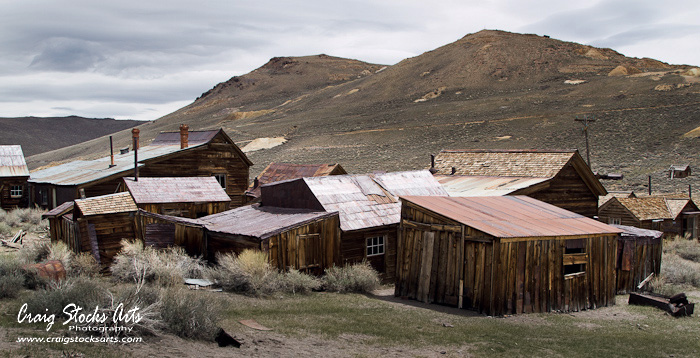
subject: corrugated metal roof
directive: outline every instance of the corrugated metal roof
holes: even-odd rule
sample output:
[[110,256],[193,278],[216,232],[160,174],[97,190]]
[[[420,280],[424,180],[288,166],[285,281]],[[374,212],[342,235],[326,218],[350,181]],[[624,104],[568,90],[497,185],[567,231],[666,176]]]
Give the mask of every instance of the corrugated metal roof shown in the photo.
[[[205,144],[210,141],[218,134],[219,130],[210,130],[206,131],[188,131],[188,144],[189,146]],[[180,146],[181,142],[180,132],[160,132],[149,145],[160,146],[164,145],[168,146],[173,145]]]
[[130,194],[126,192],[122,193],[118,193],[82,199],[76,199],[75,204],[80,211],[85,216],[98,215],[114,213],[134,212],[138,210]]
[[299,178],[308,177],[325,176],[335,174],[347,174],[345,170],[338,164],[303,164],[279,163],[271,162],[258,176],[258,186],[253,182],[245,194],[255,197],[260,197],[260,186],[264,184]]
[[20,145],[0,145],[0,177],[8,177],[29,176],[29,171]]
[[440,183],[450,196],[462,197],[485,196],[500,196],[507,195],[518,190],[542,183],[552,178],[512,177],[467,176],[461,175],[435,175],[436,180]]
[[523,150],[442,150],[435,158],[435,164],[436,174],[450,175],[453,166],[456,170],[455,175],[483,176],[512,177],[525,177],[548,178],[554,177],[575,155],[576,151],[545,151]]
[[663,234],[663,232],[654,230],[643,229],[636,227],[621,225],[609,225],[622,230],[622,236],[625,237],[634,236],[632,237],[656,238],[660,238]]
[[124,181],[135,202],[139,204],[178,203],[211,202],[229,202],[230,198],[226,192],[214,177],[161,177],[157,178],[147,177],[141,177],[135,182],[133,177],[124,178]]
[[296,209],[261,206],[258,204],[254,204],[203,217],[198,219],[210,231],[236,235],[244,235],[264,239],[294,227],[319,219],[336,215],[336,212],[322,212],[303,209]]
[[428,195],[448,195],[427,170],[369,175],[339,175],[322,177],[302,178],[326,211],[338,211],[340,216],[341,230],[348,231],[394,224],[399,223],[401,206],[397,197],[400,193]]
[[428,197],[408,196],[402,198],[441,215],[495,237],[508,238],[570,236],[600,234],[615,234],[623,231],[597,221],[526,196],[468,197]]

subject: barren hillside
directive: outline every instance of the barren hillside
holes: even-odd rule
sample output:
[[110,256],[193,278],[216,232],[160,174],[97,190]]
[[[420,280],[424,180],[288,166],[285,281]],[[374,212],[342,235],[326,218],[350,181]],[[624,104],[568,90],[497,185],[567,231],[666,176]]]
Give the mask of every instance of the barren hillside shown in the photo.
[[[387,67],[322,55],[293,58],[274,58],[259,69],[219,84],[186,107],[141,127],[143,138],[152,138],[160,130],[176,130],[179,124],[188,123],[194,129],[222,127],[242,146],[257,138],[282,137],[287,140],[282,145],[249,153],[256,175],[269,161],[287,161],[311,163],[338,162],[351,173],[426,168],[429,163],[429,155],[443,149],[468,148],[521,148],[578,149],[586,156],[581,123],[573,121],[577,117],[589,116],[598,120],[590,125],[592,166],[594,171],[623,173],[626,178],[621,182],[605,182],[608,188],[646,190],[647,175],[653,175],[655,189],[687,192],[688,183],[700,191],[696,177],[671,181],[663,178],[666,170],[671,164],[699,165],[700,71],[690,66],[676,66],[649,59],[628,58],[610,49],[601,49],[539,36],[485,30],[465,37],[455,42]],[[99,140],[29,158],[32,167],[91,153],[103,156],[108,148]],[[119,135],[121,146],[129,142],[127,131]]]

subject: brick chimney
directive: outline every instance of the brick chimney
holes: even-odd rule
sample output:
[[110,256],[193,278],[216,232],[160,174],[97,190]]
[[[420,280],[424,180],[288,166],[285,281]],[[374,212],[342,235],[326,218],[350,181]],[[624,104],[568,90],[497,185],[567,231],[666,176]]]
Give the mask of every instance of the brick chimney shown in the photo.
[[139,136],[140,130],[136,128],[134,128],[132,129],[132,133],[133,143],[134,149],[138,149],[140,147],[139,142]]
[[185,124],[181,124],[180,127],[180,133],[181,149],[184,149],[188,147],[188,134],[189,126]]

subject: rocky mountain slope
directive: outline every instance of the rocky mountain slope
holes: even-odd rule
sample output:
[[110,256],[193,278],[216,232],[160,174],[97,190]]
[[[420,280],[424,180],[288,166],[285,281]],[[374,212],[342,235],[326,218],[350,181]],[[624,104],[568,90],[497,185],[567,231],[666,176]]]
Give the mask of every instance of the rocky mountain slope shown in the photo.
[[[278,138],[282,145],[250,152],[254,176],[271,160],[308,163],[339,162],[350,172],[392,171],[425,168],[429,165],[429,155],[442,149],[489,148],[579,149],[585,157],[585,144],[581,124],[575,118],[595,118],[589,129],[593,170],[605,173],[616,172],[624,174],[625,180],[605,183],[609,188],[645,191],[648,175],[652,176],[655,189],[686,192],[690,183],[700,195],[700,182],[694,178],[669,180],[664,178],[666,169],[672,164],[700,165],[700,71],[697,67],[672,65],[649,59],[629,58],[610,49],[602,49],[539,36],[484,30],[389,67],[323,55],[291,58],[274,58],[259,69],[219,84],[186,107],[140,127],[144,138],[153,138],[160,130],[176,130],[180,123],[188,123],[193,129],[224,128],[242,147],[259,138]],[[80,156],[87,152],[104,155],[107,149],[101,139],[29,158],[32,167]],[[119,133],[120,146],[129,144],[129,133]]]

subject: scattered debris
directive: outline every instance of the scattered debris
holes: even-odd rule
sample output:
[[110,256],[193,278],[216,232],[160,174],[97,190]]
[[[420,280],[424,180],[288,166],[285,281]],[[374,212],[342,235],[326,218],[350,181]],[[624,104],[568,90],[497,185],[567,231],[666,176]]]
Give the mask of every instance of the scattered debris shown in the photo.
[[637,287],[637,289],[641,289],[654,277],[654,273],[653,272],[641,282],[640,283]]
[[257,330],[266,331],[271,331],[272,329],[266,327],[251,319],[247,319],[249,320],[241,320],[238,322],[246,326]]
[[64,266],[60,261],[56,260],[52,260],[44,263],[39,263],[25,266],[25,269],[32,269],[36,270],[37,274],[41,277],[52,280],[57,281],[66,279],[66,271]]
[[447,323],[443,323],[443,327],[452,328],[454,327],[454,325]]
[[232,346],[239,349],[242,343],[236,339],[237,338],[231,336],[221,328],[220,328],[215,339],[219,346],[220,347]]
[[694,304],[687,301],[687,297],[684,293],[678,294],[668,298],[657,296],[653,296],[648,294],[630,293],[628,304],[651,306],[659,308],[669,313],[674,317],[691,316],[694,310]]
[[12,243],[17,243],[19,240],[21,245],[22,238],[27,234],[25,231],[24,231],[20,229],[13,237],[10,241]]
[[185,280],[185,284],[188,285],[190,289],[194,289],[196,290],[202,288],[207,288],[215,284],[211,281],[203,279],[199,279],[187,278]]
[[588,82],[585,80],[565,80],[564,83],[567,84],[572,85],[576,85]]
[[20,245],[14,244],[9,242],[5,240],[0,240],[0,242],[1,246],[10,248],[11,249],[19,250],[21,247]]

